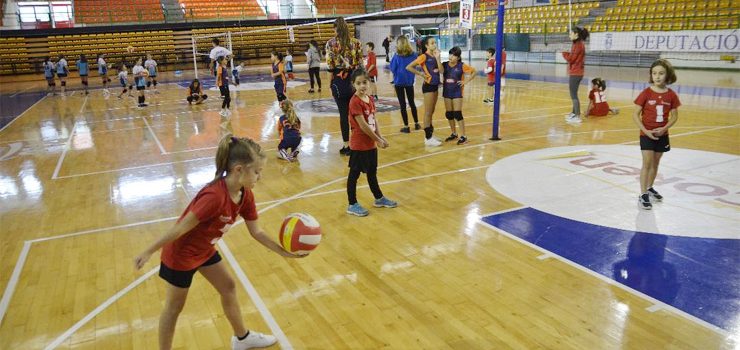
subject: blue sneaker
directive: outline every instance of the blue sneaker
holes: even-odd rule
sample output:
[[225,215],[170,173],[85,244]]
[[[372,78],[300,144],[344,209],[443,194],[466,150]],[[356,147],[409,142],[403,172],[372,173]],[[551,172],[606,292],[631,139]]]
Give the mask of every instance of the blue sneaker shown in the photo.
[[375,200],[374,205],[374,207],[379,207],[394,208],[398,206],[397,202],[391,200],[385,197],[381,197],[381,198]]
[[356,204],[349,205],[346,212],[349,214],[361,217],[367,216],[369,213],[369,211],[363,207],[358,203],[354,203]]

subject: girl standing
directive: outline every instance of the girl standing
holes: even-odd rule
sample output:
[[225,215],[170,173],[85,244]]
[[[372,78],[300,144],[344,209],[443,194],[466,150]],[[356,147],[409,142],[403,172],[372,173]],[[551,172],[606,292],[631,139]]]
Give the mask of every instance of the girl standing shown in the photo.
[[46,56],[43,64],[44,68],[45,78],[47,81],[48,86],[47,89],[47,95],[51,96],[55,94],[55,82],[54,78],[55,72],[55,64],[51,61],[50,57]]
[[318,48],[318,44],[315,40],[311,40],[308,46],[308,49],[306,53],[309,68],[310,86],[309,93],[314,93],[314,80],[316,80],[319,92],[321,92],[320,66],[321,62],[321,55]]
[[84,90],[85,95],[89,95],[88,88],[88,83],[89,67],[88,62],[85,55],[82,53],[76,64],[78,71]]
[[147,88],[153,86],[154,93],[158,93],[157,88],[157,82],[156,78],[158,73],[157,62],[153,58],[151,54],[147,54],[147,59],[144,63],[144,66],[148,72],[148,77],[146,85]]
[[224,117],[231,116],[230,107],[231,98],[230,95],[228,77],[229,77],[228,70],[227,59],[224,55],[218,58],[217,75],[217,85],[219,88],[221,94],[224,98],[222,102],[221,110],[219,114]]
[[56,64],[56,72],[58,77],[60,81],[61,89],[61,96],[65,95],[66,82],[66,78],[68,75],[69,70],[67,62],[64,55],[60,55],[59,60]]
[[327,64],[332,77],[331,84],[332,96],[334,97],[340,116],[340,126],[343,142],[343,147],[338,151],[342,155],[350,155],[349,138],[349,102],[353,96],[353,92],[351,78],[352,74],[356,69],[361,67],[363,58],[362,46],[359,40],[351,37],[348,25],[343,17],[339,17],[334,23],[334,28],[336,36],[328,41],[326,45],[327,57]]
[[664,199],[653,187],[663,153],[670,151],[670,144],[667,130],[676,123],[678,118],[677,110],[681,103],[676,93],[666,86],[676,82],[677,78],[673,67],[667,60],[658,59],[650,66],[650,86],[641,92],[635,100],[637,108],[633,116],[634,121],[640,129],[640,145],[642,156],[642,166],[640,176],[640,195],[638,199],[638,206],[642,209],[648,210],[652,209],[651,199],[660,202]]
[[[421,43],[421,53],[415,61],[410,63],[405,69],[423,78],[422,90],[424,98],[424,119],[425,145],[432,147],[440,146],[442,142],[432,135],[434,130],[432,123],[433,116],[438,98],[438,93],[440,81],[440,73],[442,70],[442,65],[440,57],[440,53],[437,47],[436,38],[428,36]],[[421,72],[414,67],[421,66]]]
[[[474,79],[476,75],[476,70],[472,67],[466,64],[461,61],[461,49],[456,46],[449,51],[449,61],[443,63],[443,74],[444,78],[443,95],[446,111],[446,116],[452,132],[450,136],[445,139],[446,142],[452,141],[458,139],[457,144],[459,145],[467,143],[464,120],[462,112],[463,94],[464,86]],[[456,130],[455,121],[459,122],[460,130],[459,138]],[[468,79],[464,80],[465,73],[469,75]]]
[[137,59],[135,66],[132,69],[132,73],[134,77],[134,82],[139,95],[138,98],[138,107],[144,107],[149,105],[145,103],[146,78],[148,73],[142,64],[142,58]]
[[219,143],[216,158],[216,169],[215,179],[201,190],[190,203],[173,227],[133,260],[135,268],[140,270],[155,252],[162,248],[159,276],[167,282],[166,302],[159,321],[159,349],[167,350],[171,348],[177,319],[184,306],[194,274],[199,271],[220,294],[222,307],[234,333],[231,339],[232,349],[244,349],[270,346],[276,342],[276,337],[249,330],[244,325],[233,279],[214,246],[235,222],[238,215],[243,217],[251,236],[265,247],[284,257],[299,257],[285,251],[260,228],[252,189],[259,180],[265,164],[265,156],[258,144],[251,139],[234,137],[229,133]]
[[358,203],[356,196],[356,189],[357,181],[362,172],[366,173],[367,181],[375,199],[374,206],[379,207],[393,208],[397,207],[397,202],[384,197],[377,180],[377,169],[378,157],[376,144],[382,148],[386,148],[390,145],[381,135],[375,116],[376,110],[373,99],[367,94],[369,78],[364,70],[355,70],[350,78],[356,92],[351,99],[349,107],[350,121],[352,132],[350,138],[350,153],[349,166],[350,170],[347,182],[347,190],[349,205],[346,212],[351,215],[366,216],[370,213]]
[[390,68],[393,73],[393,78],[394,86],[399,103],[401,113],[404,125],[399,132],[406,133],[410,133],[406,104],[407,99],[411,109],[412,115],[415,125],[415,130],[422,129],[418,122],[418,118],[417,111],[414,99],[414,85],[415,75],[406,68],[417,59],[417,55],[413,50],[406,36],[399,36],[397,40],[397,54],[391,59]]
[[283,55],[276,51],[271,52],[272,67],[272,71],[271,75],[274,79],[274,87],[276,94],[276,96],[279,103],[287,99],[286,95],[287,89],[287,81],[285,73],[285,65],[283,61]]
[[581,123],[580,108],[580,104],[578,96],[578,89],[583,78],[584,74],[585,46],[584,41],[589,38],[589,31],[580,27],[573,27],[569,35],[573,43],[570,52],[563,52],[562,55],[568,63],[569,85],[570,96],[573,103],[573,107],[571,113],[566,116],[566,122],[573,123]]
[[111,80],[108,77],[108,67],[106,62],[104,58],[105,54],[100,54],[99,53],[97,62],[98,66],[98,73],[102,80],[104,94],[109,94],[110,92],[108,89],[108,85]]

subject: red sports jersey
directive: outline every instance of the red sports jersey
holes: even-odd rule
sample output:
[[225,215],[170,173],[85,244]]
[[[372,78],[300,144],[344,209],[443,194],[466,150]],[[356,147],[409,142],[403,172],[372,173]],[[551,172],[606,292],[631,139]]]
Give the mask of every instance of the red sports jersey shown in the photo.
[[[368,76],[371,77],[375,77],[378,75],[376,59],[376,55],[374,52],[370,51],[368,54],[366,70],[368,71]],[[373,66],[373,68],[369,70],[370,66]]]
[[596,88],[591,90],[589,94],[589,98],[593,105],[593,107],[590,113],[591,116],[604,116],[608,115],[609,111],[609,106],[606,100],[606,96],[605,92]]
[[[488,82],[495,82],[495,65],[496,67],[495,54],[492,58],[487,61],[487,67],[492,69],[487,75],[488,79]],[[502,51],[502,77],[504,77],[506,72],[506,51]]]
[[[638,95],[634,102],[637,105],[642,107],[642,122],[647,130],[652,130],[656,128],[665,126],[668,121],[670,111],[679,107],[681,103],[676,93],[669,88],[665,93],[658,93],[648,87]],[[645,136],[641,130],[641,136]]]
[[349,106],[349,115],[351,131],[349,146],[351,150],[360,151],[372,150],[376,148],[375,141],[362,130],[354,117],[361,114],[372,131],[376,132],[376,124],[375,117],[376,109],[372,98],[367,102],[362,101],[358,96],[354,95],[352,96]]
[[218,241],[228,230],[235,221],[237,215],[241,215],[247,221],[257,220],[258,216],[255,205],[254,196],[250,189],[242,189],[243,193],[241,203],[234,203],[229,193],[224,179],[208,185],[202,189],[190,203],[178,220],[182,220],[188,212],[193,212],[200,222],[197,226],[174,241],[162,246],[161,261],[168,267],[174,270],[185,271],[194,269],[201,265],[216,253],[214,246]]

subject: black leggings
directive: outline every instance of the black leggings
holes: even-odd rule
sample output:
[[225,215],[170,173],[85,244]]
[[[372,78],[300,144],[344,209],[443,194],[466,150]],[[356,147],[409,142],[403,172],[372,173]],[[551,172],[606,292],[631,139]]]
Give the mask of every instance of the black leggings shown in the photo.
[[224,99],[222,103],[222,109],[225,108],[230,108],[230,104],[231,100],[228,84],[223,84],[225,85],[220,86],[219,89],[222,96],[224,96]]
[[349,133],[350,129],[349,124],[349,104],[351,98],[339,97],[335,97],[335,101],[337,105],[339,111],[340,117],[340,127],[343,141],[348,143],[349,139]]
[[[361,169],[350,169],[347,182],[347,188],[348,200],[350,205],[357,203],[356,192],[357,181],[361,174]],[[368,184],[372,192],[375,199],[379,199],[383,197],[383,195],[378,183],[377,174],[377,170],[375,169],[370,172],[366,172],[367,180]]]
[[408,127],[408,117],[406,107],[406,97],[410,106],[414,123],[418,123],[418,118],[417,111],[414,99],[414,86],[395,86],[395,89],[399,103],[401,113],[404,125]]
[[314,78],[318,84],[318,88],[321,89],[320,68],[321,67],[312,67],[314,68],[309,68],[310,84],[312,90],[314,87]]
[[580,104],[578,96],[578,91],[580,84],[584,76],[570,76],[569,81],[569,86],[570,96],[573,103],[572,113],[576,115],[580,115]]

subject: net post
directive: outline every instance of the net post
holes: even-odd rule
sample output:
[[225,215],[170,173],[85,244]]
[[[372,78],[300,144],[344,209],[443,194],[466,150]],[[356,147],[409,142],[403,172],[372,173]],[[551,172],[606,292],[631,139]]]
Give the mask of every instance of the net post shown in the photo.
[[232,41],[231,31],[227,31],[228,48],[231,53],[231,57],[230,62],[231,68],[229,72],[230,75],[233,70],[234,70],[234,55]]
[[194,71],[195,79],[199,78],[198,77],[197,57],[197,53],[196,52],[197,50],[195,38],[194,36],[191,36],[192,51],[193,57],[194,67]]
[[505,5],[505,1],[499,1],[498,5],[497,18],[496,47],[496,56],[494,96],[493,121],[492,132],[492,137],[488,140],[496,141],[501,140],[499,133],[500,101],[501,78],[502,70],[502,53],[504,38],[504,25]]

